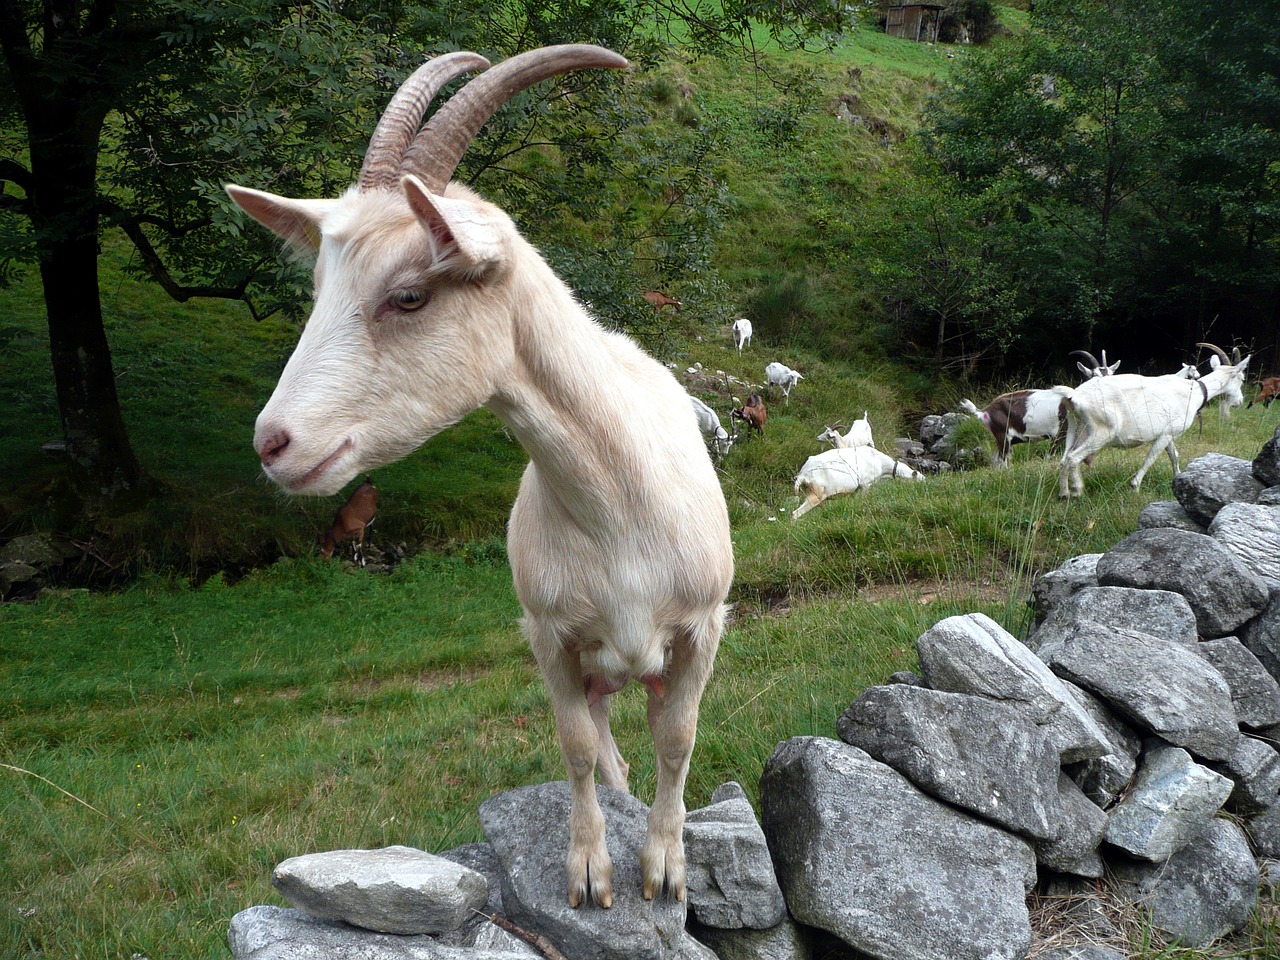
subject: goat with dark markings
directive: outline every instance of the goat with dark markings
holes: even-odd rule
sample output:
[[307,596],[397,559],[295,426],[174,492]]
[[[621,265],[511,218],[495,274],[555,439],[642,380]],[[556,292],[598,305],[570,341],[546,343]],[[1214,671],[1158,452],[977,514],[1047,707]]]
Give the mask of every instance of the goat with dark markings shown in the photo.
[[731,420],[737,420],[745,422],[748,428],[748,434],[753,427],[762,435],[767,418],[767,411],[760,394],[752,393],[743,407],[735,408],[730,412]]
[[1259,393],[1249,403],[1246,407],[1252,407],[1255,403],[1262,402],[1268,407],[1273,400],[1280,396],[1280,377],[1268,377],[1261,380]]
[[361,566],[365,565],[363,546],[365,532],[375,519],[377,504],[377,490],[367,477],[352,493],[348,499],[335,515],[331,528],[323,535],[320,547],[321,556],[328,558],[332,557],[338,542],[353,541],[353,560]]

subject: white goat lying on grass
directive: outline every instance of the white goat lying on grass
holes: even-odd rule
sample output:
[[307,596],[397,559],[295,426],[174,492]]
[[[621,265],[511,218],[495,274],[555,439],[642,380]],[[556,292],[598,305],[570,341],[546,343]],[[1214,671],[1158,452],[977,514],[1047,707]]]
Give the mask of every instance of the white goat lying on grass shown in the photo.
[[246,212],[299,248],[317,248],[314,310],[268,404],[259,415],[253,442],[268,476],[290,493],[331,495],[356,474],[398,459],[484,404],[520,439],[530,458],[509,523],[509,555],[526,635],[550,693],[572,796],[567,872],[569,904],[612,904],[612,868],[594,782],[597,766],[606,785],[626,790],[628,770],[608,727],[609,696],[633,678],[648,687],[648,716],[656,753],[657,783],[641,860],[643,895],[686,895],[683,790],[694,743],[699,704],[719,643],[733,570],[729,521],[720,485],[680,383],[631,341],[596,324],[501,210],[450,179],[465,149],[495,109],[528,85],[578,67],[627,67],[624,58],[596,46],[542,48],[509,59],[464,86],[419,129],[433,94],[460,73],[488,68],[487,61],[473,53],[450,53],[426,63],[400,88],[377,126],[356,187],[335,200],[294,200],[231,185],[226,189]]
[[808,458],[795,479],[794,486],[796,496],[805,496],[805,501],[792,513],[792,520],[797,519],[823,502],[827,497],[868,488],[882,478],[922,479],[920,473],[867,445],[851,448],[835,448]]
[[1180,471],[1175,441],[1209,402],[1220,395],[1230,407],[1243,402],[1242,387],[1250,357],[1233,364],[1222,350],[1210,344],[1197,344],[1215,351],[1219,361],[1209,373],[1196,380],[1177,374],[1154,377],[1134,375],[1117,375],[1092,378],[1076,388],[1054,387],[1062,396],[1067,419],[1065,446],[1060,472],[1059,495],[1064,498],[1079,496],[1084,492],[1080,464],[1107,446],[1127,448],[1152,443],[1146,458],[1129,484],[1136,490],[1161,450],[1167,453],[1175,475]]

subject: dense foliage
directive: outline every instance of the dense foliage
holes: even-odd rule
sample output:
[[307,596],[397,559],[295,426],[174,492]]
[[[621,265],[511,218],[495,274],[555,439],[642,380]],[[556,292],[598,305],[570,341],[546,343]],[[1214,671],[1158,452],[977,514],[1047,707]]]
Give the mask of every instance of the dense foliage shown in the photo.
[[[1111,346],[1114,352],[1147,358],[1164,347],[1187,350],[1199,339],[1241,341],[1272,360],[1277,343],[1276,291],[1280,278],[1280,89],[1275,82],[1280,56],[1267,4],[1221,10],[1187,0],[1043,0],[1034,4],[1029,34],[982,57],[969,57],[931,108],[926,124],[927,161],[949,176],[955,191],[920,179],[951,234],[962,234],[960,265],[944,250],[942,232],[929,239],[935,256],[913,261],[921,275],[943,262],[966,277],[957,303],[943,308],[922,278],[903,292],[909,323],[936,325],[939,347],[961,337],[966,350],[1016,345],[1018,359],[1040,357],[1063,343]],[[903,225],[902,250],[911,256],[922,224]],[[992,289],[1002,291],[1003,302],[988,301]]]

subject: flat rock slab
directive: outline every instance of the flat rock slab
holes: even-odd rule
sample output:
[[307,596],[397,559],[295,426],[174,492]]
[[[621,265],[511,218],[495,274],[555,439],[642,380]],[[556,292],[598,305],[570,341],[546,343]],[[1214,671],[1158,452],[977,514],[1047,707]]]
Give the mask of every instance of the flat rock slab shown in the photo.
[[1243,726],[1255,730],[1280,725],[1280,683],[1265,668],[1257,656],[1235,637],[1201,642],[1196,651],[1216,668],[1227,682],[1238,722]]
[[1109,752],[1105,734],[1054,673],[1035,654],[985,614],[967,614],[944,619],[918,638],[917,647],[922,673],[929,687],[937,690],[976,695],[995,700],[1025,704],[1035,721],[1045,727],[1065,762],[1098,757]]
[[1092,586],[1083,588],[1055,609],[1035,630],[1027,644],[1043,658],[1047,657],[1066,629],[1072,625],[1093,623],[1136,630],[1188,646],[1194,646],[1198,641],[1196,616],[1189,603],[1181,594],[1168,590],[1110,586]]
[[1032,599],[1036,622],[1045,619],[1053,609],[1083,587],[1097,585],[1096,565],[1102,554],[1086,554],[1070,558],[1056,569],[1039,577],[1034,583],[1032,589]]
[[1057,836],[1061,827],[1062,809],[1058,790],[1059,752],[1029,715],[1027,709],[975,696],[901,685],[870,687],[836,721],[840,739],[899,771],[923,792],[972,812],[1000,826],[1034,839],[1047,840]]
[[1191,648],[1135,631],[1107,628],[1096,625],[1077,625],[1068,630],[1049,662],[1056,672],[1096,695],[1138,727],[1209,760],[1224,760],[1230,757],[1240,736],[1228,686],[1220,674]]
[[799,737],[780,743],[768,761],[761,782],[762,820],[788,906],[798,922],[830,932],[857,950],[885,960],[1023,960],[1030,946],[1031,930],[1024,897],[1035,880],[1035,859],[1031,847],[1024,841],[923,794],[899,773],[854,747],[828,738]]
[[667,960],[686,954],[685,903],[665,895],[644,901],[639,856],[647,835],[648,807],[631,795],[597,785],[597,796],[606,824],[606,843],[613,865],[613,905],[606,910],[588,902],[576,909],[569,907],[565,861],[569,844],[570,793],[568,783],[560,781],[513,789],[488,799],[479,808],[479,820],[502,868],[502,900],[509,918],[519,926],[540,932],[572,960]]
[[472,910],[482,907],[488,898],[488,884],[483,875],[449,860],[403,845],[370,850],[341,850],[304,855],[284,860],[276,868],[271,879],[278,890],[295,906],[319,918],[338,920],[372,931],[396,934],[442,934],[458,929],[471,915]]
[[1140,512],[1137,523],[1137,529],[1164,528],[1180,529],[1198,533],[1206,533],[1205,525],[1189,514],[1177,501],[1158,501],[1147,504]]
[[1164,528],[1139,530],[1123,539],[1097,562],[1098,585],[1170,590],[1185,597],[1195,613],[1199,635],[1206,638],[1226,636],[1259,613],[1266,605],[1268,592],[1265,584],[1243,566],[1234,555],[1210,536],[1181,530]]
[[228,934],[229,946],[235,960],[530,960],[529,952],[442,945],[428,935],[401,935],[378,933],[356,928],[342,922],[317,918],[296,909],[262,905],[243,910],[232,918]]

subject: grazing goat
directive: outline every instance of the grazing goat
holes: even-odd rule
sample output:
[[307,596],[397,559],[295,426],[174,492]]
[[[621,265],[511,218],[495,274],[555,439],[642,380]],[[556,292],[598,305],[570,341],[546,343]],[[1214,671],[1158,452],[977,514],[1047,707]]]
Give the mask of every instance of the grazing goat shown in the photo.
[[1122,362],[1118,360],[1108,366],[1106,353],[1105,349],[1101,351],[1102,360],[1098,361],[1093,355],[1083,350],[1072,351],[1070,355],[1079,355],[1089,361],[1087,365],[1077,361],[1077,367],[1086,379],[1099,376],[1109,376],[1115,374]]
[[1175,375],[1160,376],[1118,375],[1091,379],[1076,388],[1055,387],[1062,395],[1068,423],[1058,491],[1063,499],[1083,494],[1083,482],[1080,471],[1080,463],[1107,446],[1127,448],[1152,443],[1146,459],[1129,484],[1138,490],[1147,471],[1162,450],[1168,454],[1175,476],[1179,471],[1178,455],[1174,442],[1212,399],[1221,396],[1234,405],[1242,401],[1241,390],[1250,357],[1232,365],[1221,349],[1210,344],[1197,344],[1214,351],[1220,360],[1209,373],[1195,380]]
[[743,347],[749,345],[753,334],[753,327],[751,321],[744,317],[734,321],[732,329],[733,337],[736,348],[740,354]]
[[789,392],[803,376],[798,372],[777,361],[768,364],[765,371],[767,384],[771,386],[778,386],[782,391],[785,397],[789,398]]
[[794,486],[796,496],[805,496],[805,501],[792,514],[793,521],[813,509],[829,497],[868,488],[882,478],[922,479],[920,473],[869,446],[828,450],[807,459],[795,479]]
[[268,477],[293,494],[332,494],[356,473],[399,459],[479,406],[488,406],[530,455],[509,522],[508,552],[526,636],[549,693],[572,796],[566,874],[569,905],[613,903],[612,868],[594,779],[597,768],[605,785],[626,791],[628,770],[608,726],[610,695],[635,678],[648,689],[648,718],[656,755],[656,786],[640,861],[643,896],[686,896],[683,789],[694,744],[699,704],[722,633],[733,562],[728,514],[717,476],[680,383],[630,339],[595,322],[502,210],[450,178],[471,140],[500,105],[531,84],[575,68],[628,66],[626,59],[598,46],[568,45],[520,53],[473,79],[421,124],[434,93],[460,73],[489,67],[483,57],[463,51],[426,62],[400,89],[377,125],[356,186],[335,200],[296,200],[235,186],[226,187],[242,209],[295,245],[316,249],[315,305],[279,383],[257,420],[254,444]]
[[849,431],[845,435],[840,434],[836,427],[829,427],[816,438],[820,441],[831,442],[835,448],[850,448],[862,446],[873,446],[873,440],[867,412],[865,410],[863,418],[854,421]]
[[755,393],[750,395],[744,405],[731,411],[731,420],[743,421],[747,424],[748,432],[753,428],[763,435],[764,428],[767,418],[767,411],[760,394]]
[[1268,408],[1273,400],[1280,396],[1280,377],[1270,377],[1262,379],[1260,385],[1260,389],[1257,395],[1246,406],[1251,407],[1256,403],[1262,401]]
[[978,418],[987,428],[995,439],[996,446],[991,459],[993,466],[1008,466],[1013,444],[1047,439],[1057,441],[1066,429],[1065,413],[1061,409],[1061,395],[1054,389],[1027,389],[1001,394],[980,411],[969,399],[962,399],[959,405],[962,410]]
[[728,433],[721,424],[718,416],[711,407],[697,397],[689,396],[701,432],[716,454],[717,459],[723,459],[736,438]]
[[659,291],[650,290],[643,293],[643,298],[653,306],[655,313],[661,312],[664,307],[670,306],[677,312],[682,305],[681,301],[670,297]]
[[320,548],[321,555],[327,558],[332,557],[337,543],[349,540],[353,542],[353,560],[361,566],[365,565],[363,550],[364,534],[375,518],[377,505],[377,490],[367,477],[352,493],[346,502],[337,512],[330,529],[322,538]]

